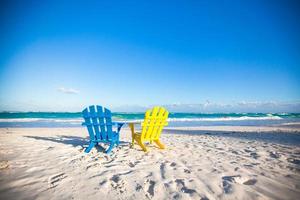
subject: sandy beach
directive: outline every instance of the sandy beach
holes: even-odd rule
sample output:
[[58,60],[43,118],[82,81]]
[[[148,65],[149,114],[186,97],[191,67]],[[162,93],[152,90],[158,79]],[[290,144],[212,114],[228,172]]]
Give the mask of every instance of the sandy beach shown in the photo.
[[[298,199],[300,195],[300,148],[298,139],[300,133],[298,128],[258,127],[200,127],[196,128],[168,128],[161,137],[168,149],[161,150],[150,144],[149,153],[144,153],[137,145],[133,148],[128,147],[131,137],[128,127],[121,130],[121,145],[113,150],[111,155],[104,154],[101,147],[94,149],[87,155],[83,152],[88,143],[87,133],[84,128],[4,128],[0,129],[0,199],[204,199]],[[286,134],[295,135],[295,141],[273,140],[267,136],[273,134]]]

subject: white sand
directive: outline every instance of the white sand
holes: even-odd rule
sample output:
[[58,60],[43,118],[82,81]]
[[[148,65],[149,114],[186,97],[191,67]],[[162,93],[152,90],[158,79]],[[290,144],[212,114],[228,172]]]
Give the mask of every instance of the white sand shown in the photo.
[[[101,148],[93,149],[90,154],[85,154],[82,146],[86,147],[88,134],[84,128],[2,128],[0,132],[0,199],[300,199],[300,147],[266,142],[245,137],[232,137],[210,134],[195,135],[163,134],[162,140],[168,148],[164,150],[160,150],[151,145],[149,153],[145,153],[136,145],[134,149],[129,148],[130,134],[129,129],[122,129],[121,134],[121,140],[125,142],[119,147],[114,149],[111,156],[104,154]],[[240,127],[202,128],[192,130],[197,131],[230,131],[253,132],[258,131],[268,135],[270,131],[290,131],[300,134],[298,130],[293,129],[289,130],[274,128],[260,128]]]

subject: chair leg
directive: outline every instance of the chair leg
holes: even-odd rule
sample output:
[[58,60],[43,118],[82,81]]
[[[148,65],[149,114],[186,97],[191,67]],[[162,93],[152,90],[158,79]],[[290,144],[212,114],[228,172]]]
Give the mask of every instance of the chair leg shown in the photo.
[[135,136],[134,131],[134,124],[130,123],[129,122],[129,126],[131,130],[132,141],[130,147],[133,148],[134,144],[134,140]]
[[88,147],[85,151],[85,153],[89,153],[91,150],[96,144],[95,142],[90,142],[89,146]]
[[135,147],[134,146],[135,138],[134,140],[134,135],[132,133],[132,141],[130,145],[131,148]]
[[111,142],[109,148],[107,149],[106,154],[109,154],[112,150],[115,144],[115,142]]
[[148,151],[146,147],[142,141],[139,140],[137,141],[139,145],[140,145],[144,152],[147,152]]
[[165,145],[162,143],[161,142],[159,139],[158,140],[154,140],[154,142],[158,145],[160,149],[165,149]]
[[117,138],[116,143],[117,146],[119,146],[120,142],[119,138]]

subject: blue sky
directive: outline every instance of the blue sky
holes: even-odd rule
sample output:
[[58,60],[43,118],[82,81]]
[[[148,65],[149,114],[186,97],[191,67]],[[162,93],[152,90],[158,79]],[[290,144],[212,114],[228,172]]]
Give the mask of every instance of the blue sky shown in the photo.
[[[263,111],[266,105],[271,105],[270,111],[300,111],[300,29],[299,4],[295,1],[143,1],[111,1],[107,2],[97,1],[82,2],[78,1],[13,1],[1,2],[0,19],[1,31],[0,44],[0,110],[29,111],[78,111],[90,104],[100,104],[120,110],[133,111],[148,105],[170,105],[180,107],[180,111],[191,110],[196,104],[200,112],[203,105],[211,105],[210,111],[223,111],[219,108],[228,104],[233,111]],[[241,105],[245,106],[242,110]]]

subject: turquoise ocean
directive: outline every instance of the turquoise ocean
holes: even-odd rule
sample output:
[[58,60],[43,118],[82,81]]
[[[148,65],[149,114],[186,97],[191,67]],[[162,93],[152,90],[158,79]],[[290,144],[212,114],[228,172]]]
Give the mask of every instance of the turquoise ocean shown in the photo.
[[[225,126],[232,126],[236,125],[241,126],[253,126],[278,125],[282,124],[300,122],[300,113],[169,113],[169,126],[216,126],[220,125]],[[79,127],[83,121],[83,119],[80,112],[2,112],[0,115],[0,127]],[[142,121],[144,117],[144,113],[117,113],[113,113],[113,120],[116,121],[123,122]]]

